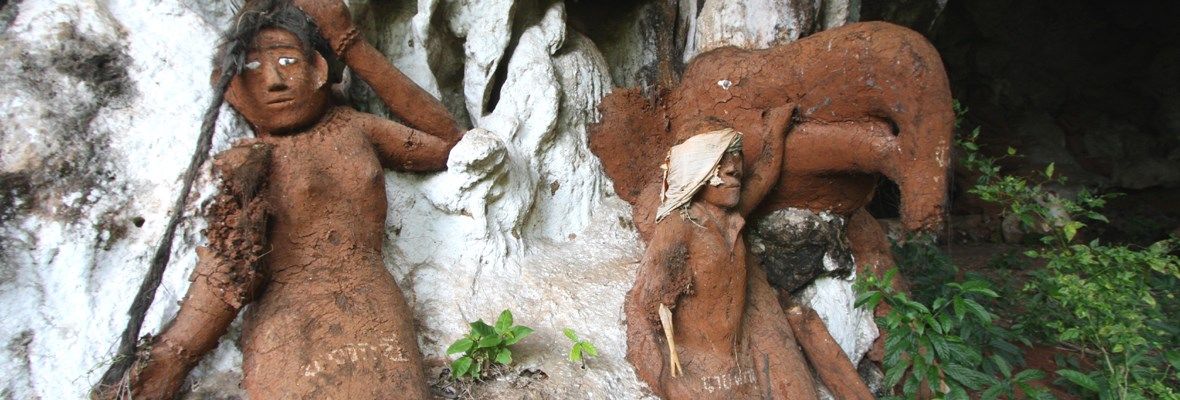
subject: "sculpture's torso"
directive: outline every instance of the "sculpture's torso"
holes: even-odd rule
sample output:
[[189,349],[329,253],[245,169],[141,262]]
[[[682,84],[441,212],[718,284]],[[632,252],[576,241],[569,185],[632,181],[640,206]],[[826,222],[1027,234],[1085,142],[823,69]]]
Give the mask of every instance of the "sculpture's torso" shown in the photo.
[[690,271],[692,278],[691,292],[681,296],[673,313],[676,344],[685,375],[665,383],[668,399],[726,399],[759,398],[752,363],[744,335],[743,321],[746,313],[746,246],[741,236],[730,236],[726,224],[740,231],[742,222],[740,216],[730,215],[720,218],[711,218],[695,204],[688,212],[694,221],[686,220],[680,212],[673,213],[664,223],[685,225],[691,237],[682,238],[688,247],[689,259],[686,266]]
[[692,256],[687,265],[692,275],[692,292],[682,297],[675,311],[675,325],[679,328],[684,327],[677,335],[678,344],[696,351],[708,352],[720,356],[731,358],[735,350],[736,339],[744,310],[746,281],[745,244],[740,235],[731,243],[722,225],[732,222],[727,218],[711,219],[694,207],[690,212],[696,221],[685,221],[681,215],[672,216],[668,223],[690,224],[689,230],[693,237],[686,238],[689,252]]
[[325,398],[413,398],[424,389],[419,352],[412,322],[400,316],[412,315],[398,287],[384,265],[381,252],[386,205],[383,170],[366,135],[350,124],[351,109],[335,108],[311,129],[293,136],[271,136],[264,140],[275,145],[267,198],[273,208],[269,253],[265,256],[263,270],[268,282],[248,315],[243,333],[244,386],[254,399]]

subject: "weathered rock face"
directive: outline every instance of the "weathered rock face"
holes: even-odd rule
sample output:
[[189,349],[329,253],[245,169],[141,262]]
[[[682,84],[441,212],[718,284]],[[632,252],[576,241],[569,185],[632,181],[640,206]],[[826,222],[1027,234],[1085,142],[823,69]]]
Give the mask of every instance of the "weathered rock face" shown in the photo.
[[[642,250],[625,204],[612,195],[596,159],[587,150],[584,124],[596,119],[597,101],[615,85],[644,84],[640,71],[655,71],[654,24],[639,24],[631,33],[599,44],[566,24],[587,16],[570,14],[561,3],[496,0],[479,1],[423,0],[414,5],[352,1],[354,15],[369,39],[420,85],[439,96],[462,124],[474,127],[452,152],[446,172],[430,175],[386,174],[389,210],[385,260],[414,310],[423,355],[441,367],[446,346],[467,331],[466,322],[512,308],[519,323],[538,329],[513,354],[521,369],[541,370],[549,377],[522,389],[487,385],[485,395],[563,398],[641,396],[644,391],[626,361],[621,305]],[[6,89],[0,97],[0,313],[6,316],[0,330],[0,398],[79,398],[98,378],[126,320],[125,313],[165,223],[178,180],[194,146],[201,113],[209,100],[209,60],[217,35],[228,21],[230,5],[189,0],[163,0],[158,2],[29,0],[6,3],[0,11],[0,85]],[[187,287],[207,203],[214,192],[206,173],[185,213],[171,263],[144,327],[154,333],[173,314]],[[190,397],[239,395],[240,365],[235,329],[194,373]],[[834,279],[835,290],[820,284],[811,303],[832,323],[852,308],[846,280]],[[584,370],[564,359],[570,345],[559,332],[569,326],[596,344],[602,354]],[[231,111],[223,113],[214,145],[216,151],[250,134]],[[849,322],[831,330],[841,343],[858,343],[864,326]],[[378,113],[363,84],[352,83],[346,91],[359,103]],[[722,15],[724,27],[763,22]],[[804,5],[812,15],[830,15],[826,3]],[[694,2],[683,2],[687,22],[701,9]],[[629,21],[652,21],[637,11]],[[864,353],[855,345],[844,347],[851,354]]]
[[[762,49],[778,44],[788,43],[817,31],[841,26],[858,20],[859,0],[740,0],[736,1],[702,0],[699,15],[695,18],[685,50],[685,61],[704,51],[726,46],[733,46],[749,49]],[[697,0],[682,3],[696,4]]]
[[869,310],[855,308],[856,295],[851,286],[855,279],[855,264],[845,235],[846,221],[839,216],[796,209],[783,209],[768,214],[755,221],[747,236],[751,252],[758,256],[772,286],[793,293],[797,300],[812,307],[824,320],[836,340],[855,365],[868,350],[879,333]]
[[844,228],[844,219],[828,214],[816,214],[803,210],[785,209],[776,211],[758,220],[749,232],[749,244],[751,252],[758,255],[772,285],[778,289],[793,292],[810,283],[822,275],[843,278],[847,278],[853,269],[852,256],[843,236]]

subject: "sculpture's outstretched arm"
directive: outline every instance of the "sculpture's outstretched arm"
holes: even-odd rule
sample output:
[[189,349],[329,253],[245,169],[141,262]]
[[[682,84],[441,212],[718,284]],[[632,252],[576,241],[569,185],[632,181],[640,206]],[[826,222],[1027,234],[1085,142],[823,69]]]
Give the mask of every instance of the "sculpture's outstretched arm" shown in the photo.
[[746,158],[754,157],[753,167],[742,184],[742,193],[736,209],[742,216],[748,216],[778,182],[783,160],[783,148],[786,134],[790,127],[795,108],[793,102],[767,111],[763,118],[765,127],[764,146],[756,151],[748,151],[744,152]]
[[356,120],[374,146],[383,167],[399,171],[425,172],[445,170],[449,152],[455,143],[409,127],[367,113],[356,113]]
[[391,112],[409,125],[450,143],[458,142],[463,132],[441,102],[416,84],[399,70],[360,35],[346,6],[339,0],[294,0],[295,4],[313,18],[339,58],[371,86],[378,96]]

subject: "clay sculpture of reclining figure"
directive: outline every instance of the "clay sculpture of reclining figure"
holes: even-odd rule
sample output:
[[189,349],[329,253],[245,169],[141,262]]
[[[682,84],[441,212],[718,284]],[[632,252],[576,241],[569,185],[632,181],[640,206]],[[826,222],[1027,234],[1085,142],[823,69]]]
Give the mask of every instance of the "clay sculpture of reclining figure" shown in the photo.
[[[743,134],[744,171],[765,168],[771,152],[778,152],[780,170],[764,197],[738,208],[756,215],[788,207],[831,212],[849,219],[847,235],[860,273],[881,274],[893,264],[888,244],[877,222],[864,210],[881,176],[897,182],[901,195],[901,218],[907,229],[933,231],[941,225],[953,119],[949,86],[938,53],[920,34],[895,25],[875,22],[854,24],[821,32],[793,43],[760,50],[722,48],[699,55],[688,65],[678,86],[646,94],[637,89],[616,90],[601,102],[602,121],[591,128],[591,149],[600,159],[619,196],[633,205],[633,220],[649,250],[627,304],[629,357],[642,378],[657,392],[672,398],[693,398],[672,395],[685,392],[666,381],[672,376],[652,361],[662,356],[650,335],[651,309],[635,310],[631,300],[649,295],[639,293],[662,288],[644,281],[669,279],[646,272],[648,263],[663,258],[673,261],[696,256],[691,250],[667,246],[669,229],[656,222],[664,183],[658,166],[672,146],[702,132],[698,121],[713,117]],[[779,134],[762,114],[791,103],[798,111],[782,147],[768,146]],[[773,291],[759,267],[747,268],[749,308],[768,302],[758,291]],[[788,329],[779,302],[771,302],[760,316],[774,316],[763,324],[775,330]],[[774,331],[765,335],[780,346],[793,346],[795,341],[781,342],[788,334]],[[692,281],[691,291],[721,281]],[[780,393],[762,393],[766,398],[804,398]],[[759,333],[731,331],[754,342]],[[684,330],[678,327],[674,339],[680,344]],[[880,352],[872,352],[869,357],[880,362]],[[880,350],[880,338],[873,349]]]
[[[463,133],[439,102],[408,79],[356,33],[346,7],[338,0],[261,0],[248,2],[235,17],[215,60],[214,81],[226,84],[225,99],[251,125],[257,137],[216,157],[222,190],[210,211],[209,246],[199,250],[199,261],[180,311],[158,336],[146,338],[132,367],[118,383],[96,389],[97,398],[172,399],[194,365],[215,346],[243,305],[253,302],[242,331],[243,386],[252,399],[378,398],[427,398],[428,392],[410,308],[382,260],[382,245],[387,208],[383,167],[403,171],[436,171],[444,169],[447,155]],[[373,88],[392,112],[414,128],[331,103],[326,55],[339,57]]]

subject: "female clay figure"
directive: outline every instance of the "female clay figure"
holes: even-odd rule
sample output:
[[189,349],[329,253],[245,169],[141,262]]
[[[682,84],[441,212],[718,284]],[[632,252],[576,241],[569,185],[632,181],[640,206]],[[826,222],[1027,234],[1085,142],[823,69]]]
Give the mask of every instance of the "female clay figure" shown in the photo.
[[625,302],[628,336],[628,360],[634,365],[640,378],[658,395],[669,399],[748,398],[815,399],[814,385],[773,290],[759,268],[749,260],[741,231],[746,218],[777,181],[782,161],[782,147],[793,110],[793,104],[770,110],[764,119],[765,145],[748,176],[743,170],[741,134],[716,122],[699,124],[693,129],[700,133],[671,148],[665,167],[664,188],[657,214],[657,222],[634,285]]
[[[211,211],[208,249],[203,248],[188,294],[176,318],[143,348],[123,387],[107,393],[113,397],[119,389],[137,399],[172,399],[192,367],[213,348],[244,303],[253,301],[242,331],[243,386],[253,400],[331,398],[363,399],[426,398],[428,394],[410,308],[384,265],[381,253],[386,207],[383,167],[404,171],[436,171],[444,168],[448,153],[462,133],[440,103],[404,76],[356,33],[346,8],[338,1],[261,1],[249,2],[238,14],[214,62],[228,85],[224,98],[249,122],[258,138],[217,157],[225,194],[246,198],[242,205],[219,198]],[[331,103],[325,54],[337,56],[372,86],[389,108],[413,128]],[[240,251],[255,246],[258,270],[242,269]],[[260,183],[242,183],[253,172]],[[250,187],[260,188],[252,200]]]

